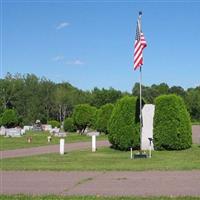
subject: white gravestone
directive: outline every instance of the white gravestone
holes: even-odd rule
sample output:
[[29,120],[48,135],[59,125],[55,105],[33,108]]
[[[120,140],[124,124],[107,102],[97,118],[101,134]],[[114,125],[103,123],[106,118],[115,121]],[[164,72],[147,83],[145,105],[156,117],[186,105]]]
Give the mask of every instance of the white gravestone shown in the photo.
[[1,126],[0,131],[0,135],[1,135],[5,136],[6,134],[6,128],[3,126]]
[[[150,142],[148,138],[153,138],[153,122],[155,107],[155,105],[151,104],[145,104],[142,110],[142,117],[143,121],[142,134],[141,149],[144,150],[149,150],[150,148]],[[152,150],[154,149],[153,146],[153,141],[151,144],[151,148]]]
[[21,129],[19,128],[10,128],[6,129],[6,136],[9,137],[20,137],[21,135]]

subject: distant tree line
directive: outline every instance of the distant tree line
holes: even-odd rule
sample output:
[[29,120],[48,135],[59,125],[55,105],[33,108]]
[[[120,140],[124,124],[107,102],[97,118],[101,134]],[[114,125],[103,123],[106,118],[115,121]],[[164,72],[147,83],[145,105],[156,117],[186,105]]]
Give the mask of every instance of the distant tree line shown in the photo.
[[[171,94],[175,94],[183,98],[184,101],[188,111],[189,111],[192,121],[200,121],[200,85],[194,88],[189,88],[186,90],[179,86],[175,86],[169,87],[166,83],[162,83],[157,85],[155,84],[154,84],[151,86],[142,86],[142,95],[146,103],[155,103],[155,98],[161,95]],[[133,88],[132,90],[132,94],[135,96],[139,96],[139,83],[136,83]]]
[[[47,123],[47,121],[56,120],[62,122],[67,118],[72,116],[73,111],[79,104],[86,104],[98,109],[107,104],[115,104],[117,100],[127,95],[130,96],[139,96],[139,83],[135,84],[132,91],[132,94],[113,89],[114,88],[104,89],[100,89],[96,87],[91,91],[84,91],[77,88],[66,82],[59,83],[55,83],[45,78],[46,77],[40,78],[33,74],[20,75],[20,74],[12,75],[8,73],[4,79],[0,79],[0,122],[4,112],[9,109],[13,109],[17,116],[19,125],[32,124],[38,119],[40,119],[42,123]],[[162,84],[149,86],[142,86],[143,97],[146,103],[153,103],[155,98],[164,94],[176,94],[182,97],[191,116],[192,120],[196,121],[200,121],[200,86],[194,88],[190,88],[186,90],[179,86],[170,87],[164,83],[160,83]],[[96,115],[106,112],[105,109]]]
[[108,103],[114,103],[123,96],[127,94],[112,88],[106,89],[100,89],[95,87],[92,91],[84,91],[77,88],[66,82],[59,83],[55,83],[49,80],[44,77],[40,78],[33,74],[29,74],[23,75],[20,74],[12,75],[9,72],[4,79],[0,79],[0,119],[7,108],[8,109],[14,109],[18,117],[18,121],[19,125],[29,124],[33,124],[38,118],[42,123],[46,123],[51,120],[56,120],[62,122],[66,118],[72,115],[73,110],[76,105],[83,104],[88,104],[97,108]]

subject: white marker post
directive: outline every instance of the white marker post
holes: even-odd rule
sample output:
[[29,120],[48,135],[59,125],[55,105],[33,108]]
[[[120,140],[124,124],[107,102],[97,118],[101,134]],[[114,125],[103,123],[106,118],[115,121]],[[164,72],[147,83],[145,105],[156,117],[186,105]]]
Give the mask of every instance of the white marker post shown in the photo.
[[60,155],[64,155],[64,146],[65,140],[64,139],[60,139]]
[[92,152],[95,152],[96,150],[96,135],[92,135]]
[[133,158],[133,154],[132,147],[130,148],[131,154],[130,158],[132,159]]

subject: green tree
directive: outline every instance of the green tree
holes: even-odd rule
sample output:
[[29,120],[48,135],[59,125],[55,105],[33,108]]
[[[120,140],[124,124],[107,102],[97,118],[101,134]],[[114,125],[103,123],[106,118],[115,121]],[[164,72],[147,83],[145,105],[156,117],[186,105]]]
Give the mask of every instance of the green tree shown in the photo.
[[48,124],[52,126],[52,128],[56,128],[54,127],[60,128],[60,122],[59,122],[55,120],[51,120],[47,122]]
[[175,150],[186,149],[190,147],[191,147],[192,141],[192,136],[190,118],[189,114],[181,97],[174,95],[163,95],[156,98],[155,103],[154,129],[154,145],[155,149],[160,150],[166,149],[167,150]]
[[11,109],[6,109],[3,114],[2,119],[2,125],[8,128],[11,128],[16,126],[18,122],[17,114],[16,114],[15,110]]
[[122,92],[114,89],[113,88],[105,89],[104,88],[101,90],[95,87],[93,91],[92,92],[92,100],[91,104],[96,107],[99,108],[104,105],[108,103],[114,103],[123,96]]
[[75,125],[81,134],[82,133],[83,133],[88,125],[88,127],[93,127],[95,123],[96,117],[96,108],[91,106],[87,104],[82,104],[75,106],[75,108],[73,114],[73,120]]
[[194,121],[200,121],[200,87],[195,87],[197,88],[192,88],[188,89],[187,94],[185,98],[185,100],[188,110],[189,111],[191,116]]
[[109,104],[111,103],[107,104],[106,104],[101,107],[98,111],[97,114],[97,118],[96,127],[98,131],[103,132],[107,134],[108,134],[108,121],[109,121],[114,107],[113,104]]
[[67,133],[67,131],[70,132],[75,132],[76,130],[76,126],[75,128],[74,122],[72,118],[66,118],[64,121],[64,129]]
[[113,147],[114,148],[122,150],[128,150],[130,147],[137,148],[139,147],[139,125],[136,121],[136,110],[136,105],[137,99],[134,97],[130,97],[126,96],[119,100],[118,100],[114,108],[110,119],[108,125],[108,132],[109,132],[108,136],[109,140]]

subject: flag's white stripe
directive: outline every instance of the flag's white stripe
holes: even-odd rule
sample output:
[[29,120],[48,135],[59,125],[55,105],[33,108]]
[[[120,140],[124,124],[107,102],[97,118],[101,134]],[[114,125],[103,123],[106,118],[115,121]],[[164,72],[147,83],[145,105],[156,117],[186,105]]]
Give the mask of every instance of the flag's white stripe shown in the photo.
[[139,67],[139,65],[138,65],[142,58],[142,53],[139,58],[135,64],[134,63],[135,68]]
[[142,53],[143,46],[141,44],[136,51],[134,55],[135,58],[137,58],[140,53]]

